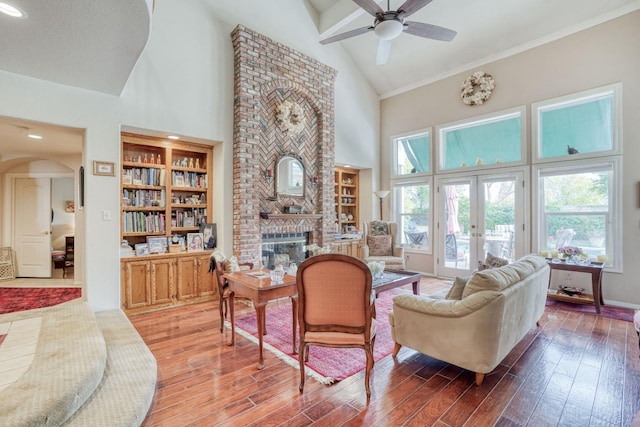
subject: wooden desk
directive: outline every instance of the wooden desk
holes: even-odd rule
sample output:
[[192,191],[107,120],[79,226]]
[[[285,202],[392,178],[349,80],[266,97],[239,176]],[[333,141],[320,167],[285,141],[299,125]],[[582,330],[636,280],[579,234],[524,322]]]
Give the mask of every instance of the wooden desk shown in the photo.
[[[595,305],[596,311],[600,315],[600,305],[604,305],[602,294],[602,280],[604,263],[596,262],[592,262],[591,265],[584,265],[565,262],[554,262],[550,259],[546,259],[551,270],[560,270],[591,273],[593,294],[589,294],[583,293],[578,295],[572,296],[565,294],[560,290],[549,289],[547,297],[553,299],[575,303]],[[551,274],[548,282],[551,284]]]
[[229,286],[229,307],[231,327],[231,341],[229,345],[235,345],[235,317],[234,300],[236,292],[244,297],[252,300],[256,311],[256,316],[259,344],[259,352],[258,369],[264,369],[263,346],[263,337],[265,329],[265,308],[268,302],[277,299],[285,297],[290,297],[292,301],[292,319],[293,353],[297,353],[296,346],[297,312],[297,292],[296,277],[288,275],[284,276],[283,284],[272,284],[269,276],[267,275],[263,278],[255,277],[251,275],[255,271],[240,271],[232,273],[226,273],[222,276],[227,279]]

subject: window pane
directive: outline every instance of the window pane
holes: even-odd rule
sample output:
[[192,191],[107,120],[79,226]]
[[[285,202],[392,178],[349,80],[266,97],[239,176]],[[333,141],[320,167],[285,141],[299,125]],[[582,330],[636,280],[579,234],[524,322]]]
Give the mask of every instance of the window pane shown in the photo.
[[610,171],[600,171],[548,176],[542,178],[544,191],[543,196],[546,227],[546,249],[552,251],[568,246],[574,246],[579,247],[593,259],[606,253],[609,210],[609,194],[608,194],[610,175]]
[[548,158],[569,155],[571,150],[573,154],[582,153],[590,153],[613,150],[613,94],[605,96],[567,105],[553,105],[539,109],[540,119],[541,158]]
[[446,129],[443,132],[444,169],[453,169],[470,166],[490,165],[522,161],[521,119],[520,114],[495,120],[494,119],[481,122],[468,126]]
[[396,175],[403,175],[415,173],[424,173],[430,171],[430,144],[429,133],[403,138],[395,139],[396,151],[396,166],[395,171]]
[[429,233],[430,213],[430,188],[429,184],[419,185],[410,184],[412,185],[397,185],[394,190],[394,198],[396,205],[395,212],[397,216],[401,233],[400,240],[401,244],[423,249],[429,248],[431,237]]

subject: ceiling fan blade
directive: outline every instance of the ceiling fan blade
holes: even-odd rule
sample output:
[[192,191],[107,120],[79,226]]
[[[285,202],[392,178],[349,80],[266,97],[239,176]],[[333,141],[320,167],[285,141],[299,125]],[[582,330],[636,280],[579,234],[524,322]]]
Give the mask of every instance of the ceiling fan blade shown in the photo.
[[381,15],[384,14],[384,10],[373,0],[352,0],[359,6],[363,9],[370,14],[375,17],[379,14]]
[[409,16],[422,8],[431,2],[433,0],[407,0],[403,5],[398,8],[397,12],[400,17],[405,18]]
[[365,33],[373,30],[375,28],[372,26],[367,26],[369,27],[364,27],[348,31],[328,38],[320,41],[321,44],[326,44],[334,42],[339,41]]
[[382,65],[386,63],[390,54],[391,47],[392,43],[392,40],[379,39],[378,47],[376,57],[376,65]]
[[457,35],[456,31],[435,25],[418,22],[409,21],[405,21],[405,27],[404,32],[417,36],[442,41],[451,41]]

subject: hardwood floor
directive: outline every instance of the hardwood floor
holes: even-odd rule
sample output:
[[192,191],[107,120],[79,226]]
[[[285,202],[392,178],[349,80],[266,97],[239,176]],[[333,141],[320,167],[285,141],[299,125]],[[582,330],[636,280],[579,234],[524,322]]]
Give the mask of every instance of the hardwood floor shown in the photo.
[[[158,377],[156,393],[144,426],[238,426],[242,425],[343,426],[430,426],[629,426],[640,409],[640,362],[637,336],[632,323],[548,307],[539,327],[531,331],[493,372],[487,375],[482,386],[474,386],[474,374],[405,348],[401,350],[396,361],[390,355],[376,363],[372,372],[371,399],[367,406],[364,388],[364,371],[328,387],[308,378],[303,395],[298,392],[299,371],[265,351],[265,370],[256,370],[257,346],[237,334],[235,347],[226,346],[230,333],[220,334],[217,301],[131,316],[131,320],[158,360]],[[443,282],[432,279],[423,279],[420,292],[428,294],[443,287]]]

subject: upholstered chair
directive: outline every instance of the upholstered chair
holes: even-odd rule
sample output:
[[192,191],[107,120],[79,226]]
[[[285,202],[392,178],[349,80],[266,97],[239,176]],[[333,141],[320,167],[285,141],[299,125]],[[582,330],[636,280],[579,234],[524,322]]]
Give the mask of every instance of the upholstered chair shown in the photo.
[[372,221],[364,223],[364,242],[363,249],[365,262],[376,261],[384,261],[386,269],[405,270],[404,249],[399,245],[398,226],[396,222],[376,221]]
[[340,347],[354,347],[364,349],[366,356],[365,384],[367,399],[370,398],[369,377],[374,363],[373,354],[376,332],[375,309],[375,298],[372,294],[372,278],[370,270],[364,262],[354,257],[338,254],[323,254],[308,258],[299,266],[297,274],[298,306],[298,319],[300,335],[299,355],[300,372],[301,376],[299,390],[303,393],[305,378],[305,363],[309,357],[309,346]]

